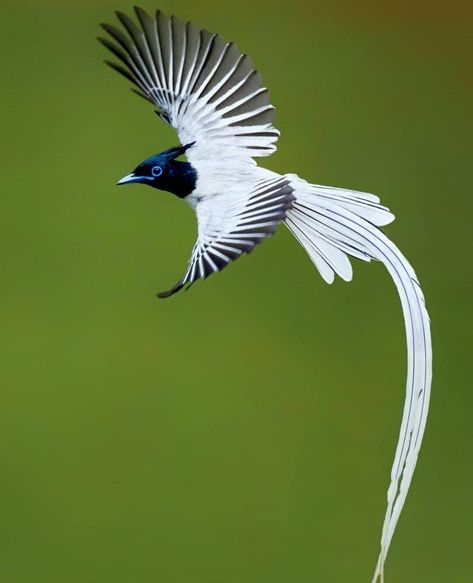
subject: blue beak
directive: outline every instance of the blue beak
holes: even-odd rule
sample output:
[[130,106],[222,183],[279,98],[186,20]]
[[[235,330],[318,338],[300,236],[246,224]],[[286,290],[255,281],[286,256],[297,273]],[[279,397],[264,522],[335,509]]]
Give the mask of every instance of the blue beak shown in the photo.
[[136,182],[140,182],[142,179],[142,177],[137,176],[136,177],[134,173],[132,173],[124,177],[117,182],[117,185],[122,185]]

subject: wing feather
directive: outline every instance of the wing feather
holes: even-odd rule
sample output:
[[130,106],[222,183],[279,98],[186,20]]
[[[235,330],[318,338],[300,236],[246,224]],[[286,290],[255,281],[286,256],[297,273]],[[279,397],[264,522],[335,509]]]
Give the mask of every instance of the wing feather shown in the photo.
[[259,182],[249,193],[243,191],[203,200],[196,207],[199,229],[198,239],[193,249],[187,270],[183,278],[172,288],[168,291],[157,294],[162,298],[169,297],[187,285],[191,285],[198,279],[205,278],[213,273],[221,270],[243,254],[251,252],[256,245],[268,236],[274,233],[278,225],[286,216],[288,209],[292,207],[293,195],[288,180],[279,177],[270,181]]
[[157,106],[160,117],[176,129],[183,144],[196,143],[188,155],[190,162],[196,164],[214,158],[224,159],[229,157],[244,162],[251,161],[252,157],[266,156],[274,152],[279,133],[272,125],[274,118],[274,108],[269,102],[269,92],[263,85],[250,59],[239,51],[235,44],[226,42],[219,36],[204,29],[200,30],[191,23],[185,24],[173,15],[170,19],[158,10],[154,19],[141,9],[136,7],[137,24],[123,12],[116,12],[122,29],[106,24],[101,25],[111,38],[99,39],[118,60],[118,64],[106,62],[135,85],[137,93]]

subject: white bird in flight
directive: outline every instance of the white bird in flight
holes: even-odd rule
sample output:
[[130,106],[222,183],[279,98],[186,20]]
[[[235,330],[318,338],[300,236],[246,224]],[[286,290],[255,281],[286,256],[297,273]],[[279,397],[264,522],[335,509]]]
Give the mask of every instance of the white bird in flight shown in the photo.
[[[222,269],[276,231],[279,224],[283,222],[301,244],[325,281],[332,284],[336,274],[346,281],[353,279],[349,256],[366,261],[377,260],[383,263],[394,281],[402,303],[407,339],[407,380],[404,410],[387,496],[387,506],[381,537],[381,547],[373,581],[384,581],[384,562],[412,479],[426,424],[431,389],[432,361],[430,326],[422,291],[414,270],[398,249],[379,228],[393,222],[394,216],[373,194],[312,184],[294,174],[281,175],[258,166],[254,159],[272,154],[280,133],[273,127],[274,109],[269,102],[269,95],[251,61],[232,43],[226,43],[221,37],[158,11],[153,19],[140,8],[135,8],[138,25],[122,13],[116,13],[124,29],[102,25],[111,38],[99,39],[120,62],[106,62],[133,83],[137,93],[155,105],[160,118],[176,129],[182,145],[148,158],[118,183],[143,183],[181,197],[197,212],[198,236],[185,274],[172,289],[157,295],[168,297],[183,288]],[[177,160],[184,152],[188,162]]]

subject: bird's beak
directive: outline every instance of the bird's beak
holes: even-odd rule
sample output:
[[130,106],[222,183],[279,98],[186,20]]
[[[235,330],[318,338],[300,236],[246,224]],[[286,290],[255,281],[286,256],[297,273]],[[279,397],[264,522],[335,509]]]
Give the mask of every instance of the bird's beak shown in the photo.
[[130,174],[124,177],[117,182],[117,185],[122,185],[131,183],[136,182],[140,182],[141,178],[133,173]]

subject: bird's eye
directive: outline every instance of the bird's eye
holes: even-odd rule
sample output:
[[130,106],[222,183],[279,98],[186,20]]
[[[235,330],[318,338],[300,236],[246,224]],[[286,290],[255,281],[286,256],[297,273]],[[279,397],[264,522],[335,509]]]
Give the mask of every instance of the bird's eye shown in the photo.
[[161,166],[157,165],[153,167],[152,166],[151,173],[153,177],[158,177],[162,175],[163,171]]

